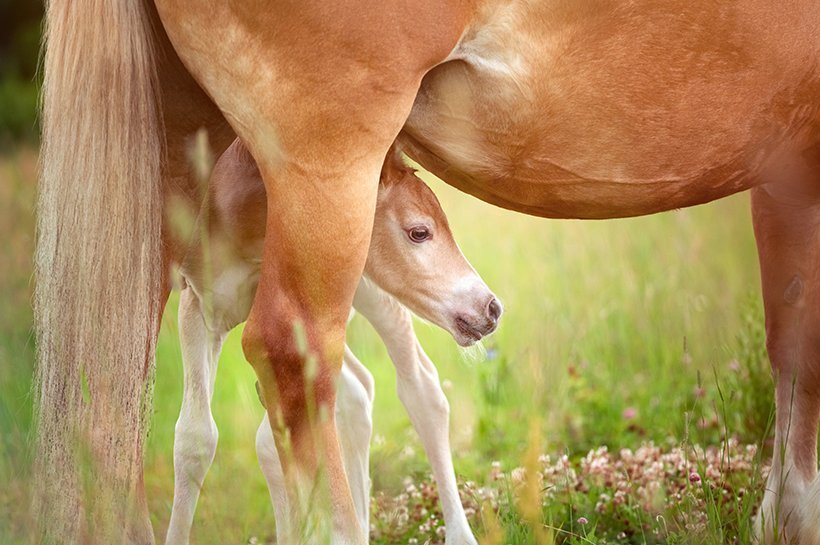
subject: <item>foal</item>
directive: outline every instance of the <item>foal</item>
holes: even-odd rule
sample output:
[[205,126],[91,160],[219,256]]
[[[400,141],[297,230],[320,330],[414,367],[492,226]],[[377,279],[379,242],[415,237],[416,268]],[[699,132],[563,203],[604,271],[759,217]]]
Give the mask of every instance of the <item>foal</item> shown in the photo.
[[[467,347],[495,329],[502,310],[500,304],[458,249],[440,205],[432,192],[391,149],[382,168],[376,215],[365,273],[355,294],[354,307],[365,316],[382,338],[397,371],[398,393],[426,450],[440,494],[449,543],[476,544],[460,502],[449,448],[448,427],[449,406],[438,381],[437,371],[415,337],[410,313],[398,300],[420,316],[448,330],[459,344]],[[247,318],[258,281],[261,250],[265,236],[266,214],[265,189],[255,162],[237,139],[215,165],[206,206],[200,219],[201,238],[192,243],[181,268],[185,283],[180,300],[179,318],[184,370],[184,395],[179,419],[176,425],[174,452],[175,484],[173,508],[166,542],[170,545],[187,544],[200,489],[216,450],[217,429],[210,410],[219,353],[226,333]],[[351,485],[357,517],[366,535],[369,528],[368,514],[370,482],[368,468],[369,444],[372,428],[373,377],[346,346],[336,404],[336,421],[347,476]],[[269,487],[277,521],[277,543],[288,542],[289,511],[280,461],[267,412],[257,434],[257,453]]]

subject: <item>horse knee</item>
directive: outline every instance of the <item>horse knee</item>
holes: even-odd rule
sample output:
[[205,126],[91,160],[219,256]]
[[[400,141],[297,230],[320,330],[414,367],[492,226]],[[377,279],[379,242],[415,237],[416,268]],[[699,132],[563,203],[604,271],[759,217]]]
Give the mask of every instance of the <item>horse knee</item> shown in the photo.
[[175,444],[174,453],[175,465],[182,466],[183,474],[194,473],[199,474],[207,470],[214,458],[218,441],[218,430],[214,420],[209,414],[204,417],[194,416],[183,409],[175,428]]
[[251,314],[242,336],[242,345],[244,353],[259,378],[263,396],[269,410],[275,407],[282,415],[285,425],[292,428],[302,424],[295,419],[304,418],[307,413],[304,409],[310,403],[330,408],[335,399],[335,380],[341,361],[345,324],[344,319],[334,328],[326,325],[320,328],[314,323],[298,318],[299,313],[283,311],[281,303],[275,308],[268,308]]
[[448,420],[450,415],[450,409],[449,402],[440,385],[437,378],[429,377],[427,379],[415,380],[400,379],[398,385],[398,396],[401,401],[406,407],[419,402],[419,399],[423,399],[425,411],[437,420]]
[[436,411],[442,418],[449,418],[450,410],[449,401],[441,388],[440,384],[437,384],[436,393],[433,397],[432,402],[432,410]]
[[795,397],[816,398],[820,393],[820,337],[817,333],[820,328],[820,320],[802,320],[788,327],[784,324],[776,326],[767,325],[766,338],[766,346],[773,372],[778,383],[783,387],[795,388],[793,393]]

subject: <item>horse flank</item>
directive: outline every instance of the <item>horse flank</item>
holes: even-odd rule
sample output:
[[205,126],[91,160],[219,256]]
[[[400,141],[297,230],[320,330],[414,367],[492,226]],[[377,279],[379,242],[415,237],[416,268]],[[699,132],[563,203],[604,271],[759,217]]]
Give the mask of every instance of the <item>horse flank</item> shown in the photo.
[[41,539],[63,543],[124,541],[125,534],[145,536],[146,528],[130,528],[126,520],[136,514],[133,493],[141,479],[142,449],[150,403],[147,379],[152,371],[161,286],[161,123],[158,113],[158,88],[150,19],[143,3],[125,0],[47,1],[42,109],[42,145],[36,257],[35,323],[38,340],[38,360],[34,385],[37,426],[35,517],[42,522]]

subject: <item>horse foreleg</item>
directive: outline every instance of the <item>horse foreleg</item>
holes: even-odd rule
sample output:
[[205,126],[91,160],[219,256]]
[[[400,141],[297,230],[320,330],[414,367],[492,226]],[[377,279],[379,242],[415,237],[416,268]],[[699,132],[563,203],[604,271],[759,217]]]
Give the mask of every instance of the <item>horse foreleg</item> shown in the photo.
[[459,495],[452,459],[449,440],[449,404],[440,384],[437,369],[421,347],[414,332],[410,313],[391,296],[367,280],[361,282],[354,300],[354,306],[373,326],[383,340],[396,369],[398,394],[423,445],[431,465],[433,476],[437,484],[446,528],[446,544],[451,545],[475,545],[477,541],[470,528]]
[[[268,199],[267,232],[276,234],[266,237],[260,280],[249,319],[243,335],[243,348],[257,375],[274,434],[288,494],[291,521],[279,521],[292,526],[285,532],[294,539],[316,542],[333,535],[335,543],[362,543],[366,540],[359,525],[343,465],[334,416],[336,380],[342,364],[346,320],[355,288],[363,268],[372,227],[379,170],[383,157],[369,156],[367,163],[341,166],[342,171],[318,172],[308,168],[308,177],[302,163],[284,169],[274,182],[265,173],[265,161],[258,159],[266,182]],[[348,183],[351,178],[363,183]]]
[[191,287],[186,287],[181,293],[179,311],[179,333],[181,342],[184,371],[184,390],[181,411],[175,428],[174,445],[174,472],[175,476],[174,499],[166,540],[167,545],[187,544],[200,491],[215,454],[218,437],[217,428],[211,412],[211,403],[219,356],[226,332],[211,332],[207,326],[201,303]]
[[[373,393],[372,378],[370,374],[347,348],[337,390],[336,409],[337,426],[346,474],[350,483],[354,504],[363,531],[367,536],[369,532],[369,493],[370,489],[369,468],[369,444],[372,431],[372,407]],[[256,438],[256,446],[260,467],[267,482],[277,524],[277,543],[287,543],[289,538],[285,529],[289,511],[283,471],[272,433],[267,412],[258,430]]]
[[771,194],[766,187],[752,190],[753,217],[760,261],[766,321],[767,347],[776,383],[775,444],[772,465],[758,522],[766,543],[790,543],[797,540],[803,545],[820,543],[818,504],[808,505],[807,490],[820,488],[820,483],[812,484],[817,471],[816,448],[818,418],[820,414],[820,293],[820,199],[803,193],[785,194]]

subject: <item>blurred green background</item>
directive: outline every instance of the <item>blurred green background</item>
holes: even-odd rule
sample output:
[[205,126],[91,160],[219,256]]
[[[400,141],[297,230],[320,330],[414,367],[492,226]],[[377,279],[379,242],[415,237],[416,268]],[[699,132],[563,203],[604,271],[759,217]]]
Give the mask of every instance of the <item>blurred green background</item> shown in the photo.
[[[522,464],[534,427],[540,431],[539,452],[578,455],[601,445],[635,448],[643,442],[718,444],[728,436],[766,447],[765,434],[771,403],[771,388],[763,346],[758,273],[746,194],[694,209],[629,220],[598,222],[552,221],[526,217],[483,204],[423,174],[440,198],[466,256],[507,307],[499,331],[485,343],[485,350],[461,351],[447,334],[429,325],[417,324],[422,343],[438,367],[451,404],[453,449],[459,477],[484,483],[495,460],[506,471]],[[34,235],[33,218],[36,177],[36,70],[42,6],[37,2],[0,0],[0,239],[3,243],[0,279],[0,543],[24,542],[28,527],[29,443],[31,426],[29,386],[34,357],[30,305]],[[213,410],[220,432],[217,456],[204,488],[194,528],[194,543],[235,543],[272,536],[273,520],[264,481],[256,465],[253,437],[261,415],[251,368],[243,360],[236,330],[225,346],[217,381]],[[349,344],[376,377],[375,433],[371,466],[375,492],[398,493],[406,476],[421,478],[428,472],[422,449],[395,394],[395,374],[382,346],[369,326],[358,316],[350,327]],[[168,520],[173,490],[172,442],[181,397],[182,373],[177,335],[175,294],[164,317],[158,352],[154,416],[146,463],[146,483],[155,530],[161,543]],[[614,518],[606,535],[625,535]],[[629,533],[624,542],[647,542]],[[683,532],[675,542],[687,542]]]
[[0,150],[21,141],[33,142],[36,137],[36,114],[37,92],[36,79],[43,7],[41,2],[29,0],[0,0]]

